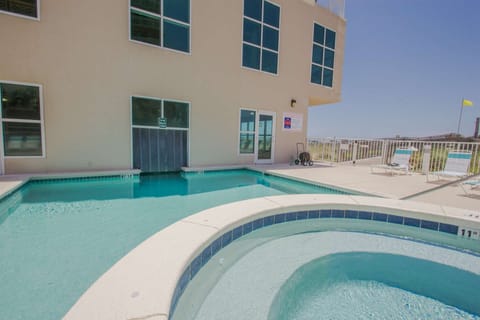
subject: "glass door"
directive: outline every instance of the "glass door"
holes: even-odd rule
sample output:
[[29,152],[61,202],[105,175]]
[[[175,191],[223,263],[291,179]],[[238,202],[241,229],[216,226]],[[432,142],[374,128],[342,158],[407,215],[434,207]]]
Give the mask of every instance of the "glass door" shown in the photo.
[[275,113],[269,112],[264,112],[260,111],[258,114],[257,126],[258,130],[257,138],[256,159],[255,163],[273,163],[274,148],[275,136]]

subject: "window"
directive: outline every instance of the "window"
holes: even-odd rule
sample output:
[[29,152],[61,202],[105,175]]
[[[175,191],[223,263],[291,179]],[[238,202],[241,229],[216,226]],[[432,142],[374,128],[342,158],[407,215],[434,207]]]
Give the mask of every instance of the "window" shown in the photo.
[[0,83],[1,111],[1,116],[2,132],[4,151],[4,156],[9,157],[24,156],[28,157],[33,156],[43,156],[44,152],[43,145],[43,118],[41,102],[41,87],[37,85],[27,85],[12,83]]
[[38,6],[38,0],[0,0],[0,12],[3,12],[11,14],[24,16],[39,19]]
[[311,82],[314,83],[329,87],[333,87],[333,72],[334,68],[335,46],[336,34],[335,32],[316,23],[314,23],[313,46],[312,53]]
[[152,98],[140,97],[132,97],[132,126],[162,128],[189,129],[189,104],[184,102],[172,101]]
[[280,18],[280,7],[270,2],[263,0],[244,0],[243,36],[242,55],[242,65],[248,68],[255,69],[274,74],[277,74],[278,65]]
[[190,0],[130,0],[130,39],[136,41],[183,52],[190,52]]
[[240,111],[240,133],[239,146],[240,154],[254,154],[255,137],[256,127],[255,129],[256,116],[256,112],[252,110],[242,109]]

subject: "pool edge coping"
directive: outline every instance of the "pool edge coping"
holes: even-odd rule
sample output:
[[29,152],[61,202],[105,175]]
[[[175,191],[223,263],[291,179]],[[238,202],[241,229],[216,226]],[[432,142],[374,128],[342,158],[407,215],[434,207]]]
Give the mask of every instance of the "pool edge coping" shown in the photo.
[[414,202],[410,201],[346,195],[312,195],[289,195],[258,198],[231,203],[208,209],[183,219],[153,235],[131,251],[99,278],[79,299],[66,315],[64,319],[81,319],[90,318],[113,319],[168,319],[172,307],[178,300],[178,295],[175,299],[176,290],[186,271],[194,261],[202,252],[227,231],[247,223],[276,214],[305,210],[327,208],[334,209],[369,210],[394,215],[401,214],[405,217],[429,219],[441,223],[451,223],[480,231],[480,219],[475,211]]
[[15,175],[17,174],[0,176],[0,183],[7,182],[13,183],[17,182],[17,184],[0,193],[0,201],[1,201],[13,193],[21,188],[22,186],[31,181],[44,180],[58,180],[65,179],[88,178],[116,176],[137,175],[141,173],[141,170],[135,169],[124,169],[120,170],[91,171],[48,173],[21,174]]

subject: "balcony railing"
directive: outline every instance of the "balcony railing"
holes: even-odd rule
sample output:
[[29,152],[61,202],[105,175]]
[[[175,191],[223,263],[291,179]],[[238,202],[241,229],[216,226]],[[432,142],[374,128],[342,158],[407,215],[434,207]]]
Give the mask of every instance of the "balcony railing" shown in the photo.
[[320,6],[324,7],[328,9],[332,12],[339,16],[343,19],[345,19],[345,0],[316,0],[316,4]]
[[359,139],[340,139],[318,138],[308,138],[307,143],[309,152],[314,161],[334,162],[346,162],[372,164],[383,164],[390,163],[394,153],[397,148],[408,148],[413,151],[410,161],[411,171],[422,173],[440,171],[444,169],[447,157],[449,151],[456,151],[471,152],[472,156],[469,171],[470,174],[480,174],[480,143],[476,142],[424,141],[409,140]]

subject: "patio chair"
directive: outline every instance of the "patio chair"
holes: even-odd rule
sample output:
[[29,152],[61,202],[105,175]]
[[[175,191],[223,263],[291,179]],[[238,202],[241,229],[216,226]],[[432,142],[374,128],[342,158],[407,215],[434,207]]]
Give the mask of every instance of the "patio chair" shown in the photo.
[[427,173],[427,181],[429,181],[429,175],[436,176],[438,180],[442,177],[451,178],[455,178],[459,179],[468,176],[468,172],[472,155],[471,152],[466,152],[450,151],[447,156],[446,164],[445,165],[444,170],[440,171],[432,172]]
[[467,195],[469,194],[465,188],[465,185],[470,185],[470,190],[474,189],[478,187],[480,187],[480,179],[471,179],[473,180],[468,180],[461,183],[460,185],[463,190]]
[[400,172],[405,172],[405,174],[409,174],[410,162],[410,158],[413,151],[412,149],[399,149],[401,148],[395,150],[393,157],[390,163],[386,164],[371,166],[371,172],[374,172],[373,168],[383,169],[387,172],[389,172],[393,175],[395,171]]

